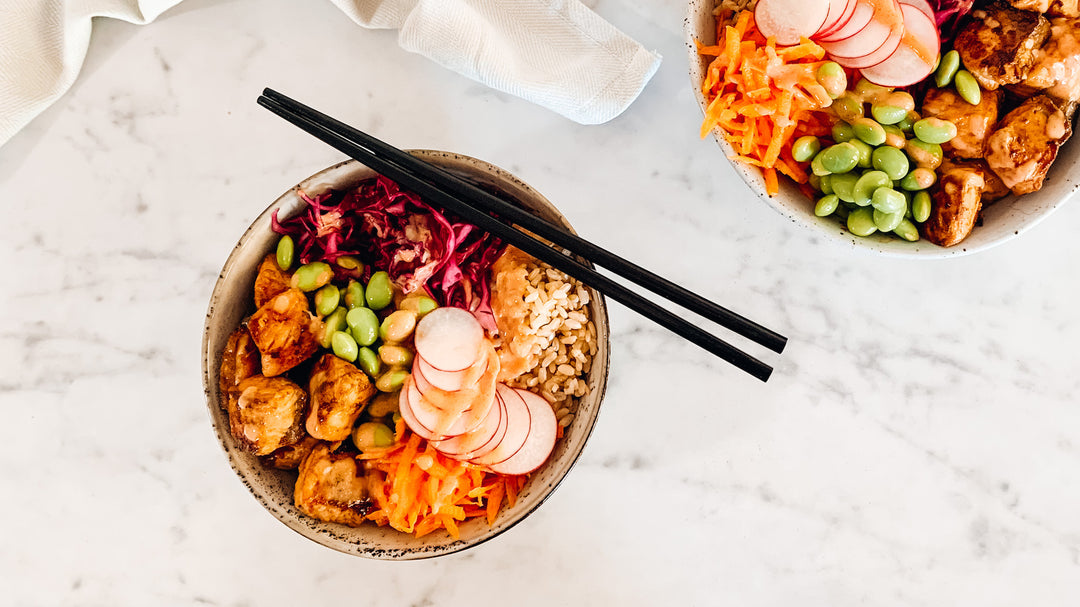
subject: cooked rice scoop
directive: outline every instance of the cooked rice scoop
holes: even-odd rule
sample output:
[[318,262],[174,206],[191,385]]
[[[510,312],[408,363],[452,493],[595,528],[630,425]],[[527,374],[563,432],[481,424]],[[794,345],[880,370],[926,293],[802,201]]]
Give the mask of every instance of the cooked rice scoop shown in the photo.
[[591,320],[589,305],[591,299],[588,291],[582,284],[548,265],[513,247],[508,247],[492,266],[491,306],[499,329],[497,345],[502,366],[498,380],[511,386],[537,392],[551,404],[561,426],[567,427],[573,419],[578,399],[589,393],[587,378],[597,348],[595,323]]

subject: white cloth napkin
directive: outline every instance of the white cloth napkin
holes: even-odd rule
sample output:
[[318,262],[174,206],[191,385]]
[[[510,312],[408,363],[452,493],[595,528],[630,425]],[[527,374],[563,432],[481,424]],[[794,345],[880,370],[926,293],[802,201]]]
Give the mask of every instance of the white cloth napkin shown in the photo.
[[[366,28],[399,29],[399,44],[469,78],[551,109],[581,124],[597,124],[612,119],[627,108],[656,71],[661,56],[647,50],[576,0],[331,0],[352,19]],[[77,78],[89,43],[93,17],[111,17],[138,24],[148,23],[181,0],[0,0],[0,146],[65,92]]]

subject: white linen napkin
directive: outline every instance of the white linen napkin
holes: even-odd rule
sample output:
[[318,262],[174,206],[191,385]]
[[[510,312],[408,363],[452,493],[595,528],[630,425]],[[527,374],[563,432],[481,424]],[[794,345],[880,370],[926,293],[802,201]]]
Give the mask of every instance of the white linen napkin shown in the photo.
[[[493,88],[524,98],[583,124],[598,124],[614,118],[629,106],[659,67],[660,55],[647,50],[576,0],[331,0],[352,19],[366,28],[399,29],[399,44],[408,51],[419,53],[450,69]],[[181,0],[0,0],[0,146],[71,87],[81,67],[90,39],[93,17],[111,17],[138,24],[148,23]]]

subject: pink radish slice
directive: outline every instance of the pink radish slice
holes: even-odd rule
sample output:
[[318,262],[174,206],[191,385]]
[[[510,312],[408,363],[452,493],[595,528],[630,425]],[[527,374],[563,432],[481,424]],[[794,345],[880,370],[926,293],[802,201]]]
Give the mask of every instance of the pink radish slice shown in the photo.
[[489,466],[504,462],[518,452],[526,442],[532,424],[530,409],[525,400],[513,389],[499,383],[497,390],[506,408],[507,427],[505,435],[496,447],[490,453],[470,459],[472,463]]
[[866,27],[872,19],[874,14],[874,7],[861,1],[857,1],[853,12],[846,23],[828,34],[818,37],[818,43],[837,42],[846,39],[854,35]]
[[889,39],[897,25],[881,19],[882,11],[878,10],[871,21],[861,30],[852,36],[836,42],[821,43],[822,48],[834,58],[856,58],[865,56],[879,49],[885,41]]
[[799,43],[801,37],[808,37],[816,33],[824,23],[828,15],[830,0],[759,0],[754,14],[756,25],[763,35],[774,38],[778,45],[794,45]]
[[554,447],[557,433],[557,421],[550,405],[545,399],[531,392],[518,390],[519,394],[526,403],[532,418],[530,431],[523,447],[507,460],[490,466],[493,471],[502,474],[515,475],[526,474],[539,468],[549,457]]
[[465,310],[453,307],[436,308],[423,317],[417,325],[415,332],[415,345],[419,354],[435,368],[444,371],[455,371],[464,370],[474,363],[484,337],[484,329],[473,315]]
[[935,14],[932,8],[926,0],[898,0],[901,5],[908,5],[918,9],[929,18],[936,21]]
[[889,58],[899,47],[902,41],[904,33],[904,28],[902,23],[898,26],[893,28],[890,32],[887,39],[876,49],[872,52],[864,56],[855,58],[848,58],[834,57],[835,61],[846,67],[854,69],[873,66]]
[[902,9],[906,24],[906,37],[896,52],[885,61],[877,65],[862,69],[861,74],[869,81],[882,86],[900,87],[912,85],[927,77],[932,71],[940,50],[940,42],[934,22],[919,9],[908,5],[902,5]]
[[475,354],[476,358],[472,364],[464,370],[454,371],[445,371],[438,369],[420,355],[415,356],[413,368],[418,368],[432,385],[438,388],[449,391],[458,390],[470,383],[474,383],[482,374],[486,367],[488,351],[487,344],[482,343],[480,350]]
[[[406,425],[416,434],[427,440],[436,440],[450,438],[435,434],[432,430],[419,422],[414,413],[409,387],[411,383],[408,379],[406,385],[401,389],[399,400],[399,410]],[[416,393],[411,397],[417,400],[420,394]]]
[[414,369],[413,373],[423,373],[430,383],[438,388],[450,391],[461,389],[464,383],[464,377],[468,370],[456,371],[442,371],[437,369],[419,355],[415,357],[413,365]]
[[467,460],[489,453],[498,445],[505,433],[507,425],[504,405],[501,396],[496,395],[496,402],[480,426],[474,430],[457,437],[442,441],[433,441],[432,444],[437,450],[454,459]]
[[[469,420],[461,413],[453,414],[442,411],[433,405],[425,398],[418,388],[414,378],[410,377],[402,391],[406,400],[402,401],[410,408],[411,416],[424,431],[431,436],[428,440],[442,440],[464,434],[469,430],[468,425]],[[423,435],[414,428],[417,433]]]
[[854,13],[858,3],[857,0],[846,0],[846,2],[842,2],[840,7],[834,1],[830,6],[831,13],[828,21],[813,38],[817,40],[821,38],[837,31],[849,22]]

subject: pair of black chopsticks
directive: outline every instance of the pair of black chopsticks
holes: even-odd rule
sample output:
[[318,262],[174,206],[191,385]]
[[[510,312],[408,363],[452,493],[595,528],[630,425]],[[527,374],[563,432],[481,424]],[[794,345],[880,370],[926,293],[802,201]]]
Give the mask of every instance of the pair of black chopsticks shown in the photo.
[[[778,353],[782,352],[787,342],[785,337],[716,304],[526,211],[506,202],[466,181],[271,89],[264,89],[259,104],[335,148],[419,195],[427,202],[443,208],[573,277],[759,379],[766,382],[773,371],[771,367],[576,260],[572,255],[579,256]],[[564,253],[510,225],[515,224],[569,251]]]

